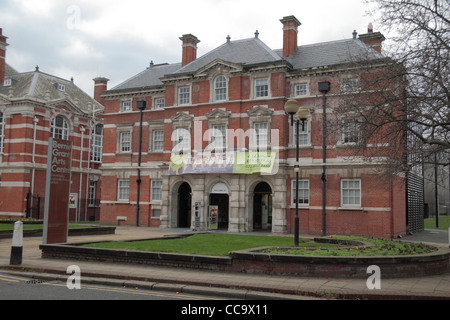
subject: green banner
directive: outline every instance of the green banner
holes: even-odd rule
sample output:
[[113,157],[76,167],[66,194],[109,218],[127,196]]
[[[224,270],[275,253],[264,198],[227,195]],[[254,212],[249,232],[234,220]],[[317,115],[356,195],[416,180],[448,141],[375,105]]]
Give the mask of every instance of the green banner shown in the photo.
[[170,167],[169,171],[170,175],[192,174],[219,173],[249,174],[258,173],[263,173],[272,174],[276,160],[276,152],[226,152],[228,153],[209,155],[198,155],[194,156],[188,155],[176,155],[171,157]]
[[276,152],[237,152],[235,162],[234,161],[233,173],[243,174],[262,173],[271,173],[276,160]]

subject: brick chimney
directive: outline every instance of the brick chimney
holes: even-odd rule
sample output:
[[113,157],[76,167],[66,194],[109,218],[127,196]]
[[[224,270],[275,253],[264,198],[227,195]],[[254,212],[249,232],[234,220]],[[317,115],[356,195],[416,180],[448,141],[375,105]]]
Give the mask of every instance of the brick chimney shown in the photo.
[[368,26],[368,30],[367,34],[365,34],[359,35],[359,39],[363,42],[369,47],[375,50],[380,53],[382,52],[382,43],[385,39],[385,37],[379,32],[373,32],[373,26],[370,22]]
[[3,36],[2,29],[1,27],[0,30],[0,82],[3,82],[5,77],[6,67],[6,48],[8,45],[6,39],[7,41],[7,37]]
[[197,44],[201,41],[198,38],[191,34],[186,34],[179,38],[183,42],[182,47],[182,66],[184,66],[197,59]]
[[105,105],[105,101],[101,96],[102,93],[107,90],[107,86],[109,79],[102,77],[98,77],[94,79],[93,80],[95,84],[94,91],[94,99],[98,102],[103,105]]
[[283,57],[290,57],[294,54],[297,49],[298,44],[298,28],[301,24],[299,20],[293,16],[287,16],[280,20],[283,24]]

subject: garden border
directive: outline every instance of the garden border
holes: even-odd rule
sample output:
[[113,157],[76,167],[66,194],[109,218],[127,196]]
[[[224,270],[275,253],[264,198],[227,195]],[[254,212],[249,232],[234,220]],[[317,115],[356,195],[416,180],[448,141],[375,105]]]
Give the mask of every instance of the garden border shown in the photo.
[[[264,247],[245,250],[233,251],[226,257],[157,252],[82,247],[83,243],[40,245],[42,252],[42,258],[70,259],[90,261],[141,264],[155,265],[181,268],[200,269],[224,272],[234,272],[256,274],[311,277],[344,278],[367,278],[367,270],[369,266],[376,265],[380,267],[382,278],[402,278],[426,276],[442,274],[450,271],[449,261],[450,257],[450,250],[438,247],[433,253],[402,256],[351,257],[319,256],[304,256],[284,254],[269,254],[260,252],[271,247]],[[134,241],[168,239],[175,237],[167,237],[136,240],[129,240]]]

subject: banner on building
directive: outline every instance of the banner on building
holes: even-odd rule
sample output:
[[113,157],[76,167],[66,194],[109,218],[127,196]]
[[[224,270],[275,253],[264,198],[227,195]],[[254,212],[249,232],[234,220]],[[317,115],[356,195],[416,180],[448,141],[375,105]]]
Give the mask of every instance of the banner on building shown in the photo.
[[169,171],[170,175],[195,174],[215,173],[242,174],[264,173],[269,174],[274,174],[274,170],[276,162],[276,152],[229,152],[227,153],[213,154],[205,156],[204,154],[195,156],[187,155],[180,155],[172,156]]
[[48,152],[45,195],[44,216],[43,244],[63,243],[67,242],[68,229],[69,196],[70,190],[72,149],[72,143],[69,141],[51,138],[49,138],[48,145]]

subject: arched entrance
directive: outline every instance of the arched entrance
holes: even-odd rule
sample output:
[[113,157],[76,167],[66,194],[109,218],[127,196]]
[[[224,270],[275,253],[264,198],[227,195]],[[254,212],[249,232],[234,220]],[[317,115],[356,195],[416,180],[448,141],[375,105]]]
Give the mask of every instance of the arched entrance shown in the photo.
[[253,230],[272,230],[272,190],[269,184],[265,182],[261,182],[255,187],[253,195]]
[[228,230],[229,226],[229,194],[228,187],[223,183],[216,183],[212,188],[210,193],[209,202],[209,206],[218,206],[218,229]]
[[191,228],[191,222],[192,200],[192,189],[188,183],[184,182],[185,183],[181,184],[178,190],[178,203],[177,226],[179,228]]

